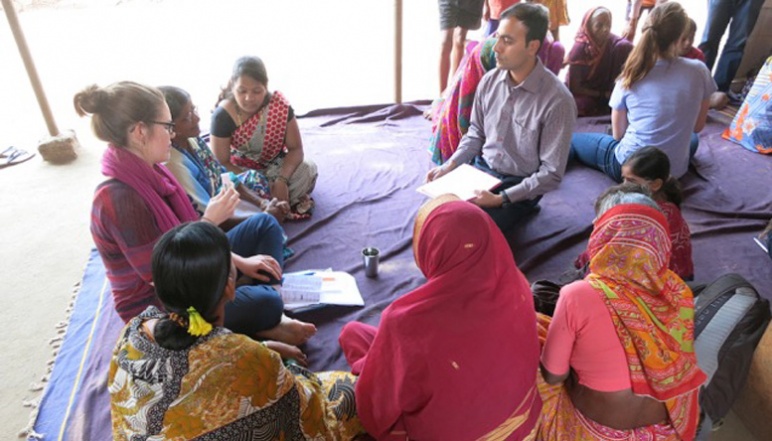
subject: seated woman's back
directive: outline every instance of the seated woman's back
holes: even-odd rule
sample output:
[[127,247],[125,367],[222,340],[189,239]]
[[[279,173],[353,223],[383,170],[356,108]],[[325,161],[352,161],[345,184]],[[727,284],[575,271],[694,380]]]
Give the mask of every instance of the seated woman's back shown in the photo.
[[685,283],[666,267],[670,256],[670,247],[666,219],[652,199],[642,194],[618,190],[603,194],[596,205],[597,216],[588,246],[590,258],[589,273],[584,280],[569,285],[562,291],[552,320],[540,318],[540,336],[546,336],[542,358],[542,375],[545,381],[539,387],[544,402],[539,437],[544,440],[571,439],[579,440],[614,439],[693,439],[699,418],[698,391],[706,377],[697,365],[694,349],[693,317],[694,309],[691,291]]
[[588,417],[604,425],[619,429],[628,429],[657,423],[667,419],[667,414],[663,403],[653,399],[636,395],[632,392],[629,369],[624,350],[617,335],[608,309],[596,290],[584,279],[562,287],[550,328],[550,332],[542,357],[543,366],[551,372],[566,372],[570,366],[572,373],[569,380],[570,395],[575,407]]
[[659,59],[644,78],[626,89],[618,82],[610,100],[610,105],[615,108],[622,107],[626,108],[629,127],[620,144],[621,155],[625,158],[640,147],[651,146],[659,148],[669,154],[674,176],[682,176],[689,158],[688,145],[700,112],[700,104],[714,89],[713,80],[704,64],[698,61],[676,57],[672,59]]
[[[323,401],[312,399],[322,390],[311,373],[307,379],[294,376],[283,364],[280,356],[260,343],[240,334],[234,334],[224,328],[218,328],[186,349],[168,350],[155,343],[152,328],[167,315],[154,308],[149,309],[130,322],[118,343],[109,373],[108,385],[111,396],[111,412],[116,439],[130,439],[134,436],[156,435],[166,439],[190,440],[203,435],[215,436],[218,432],[229,433],[227,425],[234,423],[242,427],[237,433],[270,433],[269,439],[277,439],[283,434],[289,439],[304,435],[305,423],[296,413],[323,411]],[[321,418],[312,424],[314,431],[306,435],[328,435],[338,430],[336,426],[325,427]]]
[[231,262],[229,241],[222,231],[207,222],[193,222],[174,227],[160,238],[153,251],[152,272],[157,295],[166,313],[152,306],[130,321],[121,334],[114,350],[108,376],[113,432],[115,440],[142,438],[180,440],[209,439],[351,439],[361,431],[354,404],[353,377],[343,372],[316,375],[298,366],[285,367],[279,354],[266,346],[276,347],[277,342],[257,342],[243,335],[234,334],[223,327],[226,304],[235,298],[236,269]]
[[[395,308],[384,314],[379,333],[391,334],[387,340],[402,343],[393,350],[402,365],[399,370],[406,372],[407,376],[396,381],[402,382],[402,420],[411,439],[449,439],[444,436],[456,435],[461,439],[471,439],[480,435],[481,426],[469,422],[495,419],[506,420],[523,399],[523,391],[533,386],[538,365],[538,348],[534,323],[524,318],[522,313],[533,305],[523,300],[506,306],[492,302],[482,307],[473,307],[474,313],[500,323],[489,327],[481,326],[479,321],[465,319],[471,306],[450,300],[445,304],[410,305],[403,311],[396,312],[402,307],[395,302]],[[534,405],[533,417],[538,413],[538,401],[534,395],[526,405]],[[365,381],[379,381],[370,377],[366,367],[361,377]],[[423,423],[427,421],[443,421],[442,427]],[[481,295],[479,303],[488,303]]]
[[364,357],[351,358],[351,326],[347,325],[341,336],[341,345],[355,371],[362,366],[356,389],[357,405],[364,428],[377,439],[474,439],[493,434],[523,438],[535,428],[541,404],[535,385],[539,351],[533,302],[527,282],[517,268],[503,236],[490,218],[476,206],[457,200],[422,209],[419,213],[414,236],[416,262],[428,279],[427,283],[397,300],[383,312],[380,324]]

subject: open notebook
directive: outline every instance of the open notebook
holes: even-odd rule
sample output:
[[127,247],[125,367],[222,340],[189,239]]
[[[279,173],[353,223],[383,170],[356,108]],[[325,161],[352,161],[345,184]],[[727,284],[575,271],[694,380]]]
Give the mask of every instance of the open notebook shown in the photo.
[[417,191],[432,198],[449,193],[454,194],[463,200],[470,200],[475,197],[475,190],[491,190],[502,183],[499,179],[484,172],[468,164],[462,164],[445,175],[431,182],[422,185],[417,188]]
[[346,272],[326,270],[324,271],[311,270],[288,273],[284,274],[280,293],[283,300],[285,311],[300,312],[320,307],[325,305],[364,306],[364,300],[358,288],[355,278]]

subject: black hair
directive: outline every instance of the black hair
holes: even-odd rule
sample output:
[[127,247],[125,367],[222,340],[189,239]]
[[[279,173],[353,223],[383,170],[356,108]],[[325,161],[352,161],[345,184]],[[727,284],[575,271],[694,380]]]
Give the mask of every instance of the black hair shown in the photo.
[[262,60],[256,56],[244,56],[236,60],[234,64],[231,76],[226,87],[222,89],[218,98],[218,102],[232,97],[232,88],[235,82],[242,76],[248,76],[266,87],[268,86],[268,78],[266,69]]
[[[185,223],[175,227],[163,235],[153,248],[152,259],[152,275],[156,293],[167,312],[177,314],[185,324],[189,322],[187,308],[192,307],[210,324],[218,320],[217,307],[222,297],[229,279],[231,262],[230,247],[227,237],[220,229],[210,223],[197,221]],[[158,344],[166,349],[177,350],[187,348],[198,339],[187,332],[187,327],[181,325],[170,318],[163,318],[155,326],[154,337]]]
[[501,13],[500,21],[509,18],[514,18],[521,22],[528,30],[526,36],[526,45],[533,40],[537,40],[540,46],[545,38],[549,25],[549,11],[544,5],[533,3],[518,3],[511,6]]
[[188,92],[178,87],[172,86],[160,86],[158,89],[162,92],[170,111],[172,121],[176,121],[181,115],[182,109],[186,103],[190,102],[191,98]]
[[648,146],[637,150],[625,160],[623,166],[628,166],[634,175],[647,180],[652,181],[658,179],[662,180],[662,186],[658,193],[660,192],[667,200],[679,207],[683,199],[683,196],[680,184],[677,179],[670,175],[670,162],[668,156],[661,150],[655,147]]

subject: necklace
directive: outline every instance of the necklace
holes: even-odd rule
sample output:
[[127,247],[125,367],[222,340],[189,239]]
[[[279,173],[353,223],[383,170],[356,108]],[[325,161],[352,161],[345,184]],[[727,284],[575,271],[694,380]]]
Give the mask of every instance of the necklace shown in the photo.
[[236,110],[236,114],[238,126],[241,126],[242,124],[241,112],[240,108],[238,104],[235,105]]

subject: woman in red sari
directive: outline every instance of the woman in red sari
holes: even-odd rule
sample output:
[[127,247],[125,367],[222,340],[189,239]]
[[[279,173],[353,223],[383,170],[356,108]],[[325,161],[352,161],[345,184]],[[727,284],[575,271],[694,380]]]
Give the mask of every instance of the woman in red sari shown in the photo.
[[[652,199],[637,193],[611,193],[599,203],[600,208],[588,249],[591,258],[588,277],[561,288],[553,319],[540,315],[540,337],[546,336],[541,359],[541,368],[544,381],[538,385],[544,403],[538,440],[694,440],[699,417],[698,390],[707,377],[698,367],[693,347],[694,310],[692,293],[683,281],[668,268],[671,246],[665,218]],[[638,202],[628,203],[631,198]]]
[[269,92],[267,72],[261,58],[246,56],[237,60],[227,87],[220,94],[218,107],[214,110],[211,120],[211,144],[217,160],[229,170],[238,174],[249,169],[263,173],[270,182],[270,193],[280,201],[287,201],[292,208],[287,220],[308,218],[311,214],[314,204],[309,194],[313,191],[317,177],[317,166],[305,158],[299,127],[292,108],[286,98],[278,91]]
[[356,385],[356,402],[361,421],[368,433],[380,440],[403,439],[437,440],[460,439],[533,439],[541,403],[536,388],[539,350],[532,296],[527,281],[517,268],[506,240],[490,218],[478,207],[451,196],[444,196],[429,202],[419,211],[414,230],[413,247],[417,264],[428,280],[424,285],[398,299],[384,311],[378,328],[356,322],[348,323],[341,332],[340,343],[354,374],[360,375]]
[[610,33],[612,18],[610,10],[604,7],[594,7],[586,12],[581,26],[577,32],[574,44],[566,60],[569,66],[566,78],[566,84],[575,98],[579,116],[590,116],[610,113],[609,98],[619,75],[633,47],[632,43],[620,37]]

